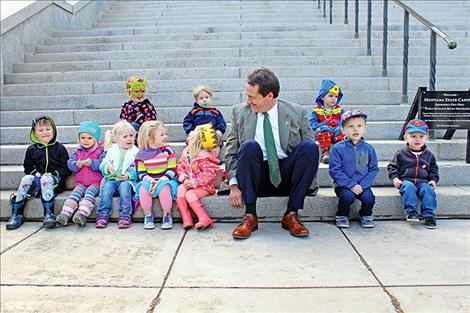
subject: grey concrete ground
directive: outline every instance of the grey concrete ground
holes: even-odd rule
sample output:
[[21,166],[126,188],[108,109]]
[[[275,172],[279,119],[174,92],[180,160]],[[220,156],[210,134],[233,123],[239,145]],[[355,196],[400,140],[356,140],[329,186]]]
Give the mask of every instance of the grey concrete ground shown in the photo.
[[136,223],[128,230],[119,230],[114,222],[107,229],[99,230],[90,225],[85,228],[71,226],[50,230],[42,228],[40,223],[29,222],[17,231],[6,231],[3,221],[1,225],[1,312],[249,312],[427,312],[470,312],[470,220],[439,220],[438,230],[427,230],[421,225],[409,225],[402,221],[378,221],[374,229],[364,230],[354,221],[348,230],[341,231],[331,223],[306,223],[312,234],[307,238],[300,239],[292,237],[276,223],[261,223],[259,229],[247,241],[232,240],[231,232],[235,224],[221,223],[206,231],[183,231],[179,223],[170,231],[155,230],[146,232],[140,223]]

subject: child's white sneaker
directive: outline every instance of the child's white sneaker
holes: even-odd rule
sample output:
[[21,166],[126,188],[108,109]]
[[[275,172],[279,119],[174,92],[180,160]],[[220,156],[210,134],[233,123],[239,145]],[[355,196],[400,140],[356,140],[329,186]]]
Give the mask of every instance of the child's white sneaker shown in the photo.
[[167,214],[164,214],[161,226],[161,229],[167,230],[173,228],[173,224],[172,217],[170,213],[165,213]]
[[336,216],[336,226],[340,228],[349,228],[349,220],[347,216]]
[[149,214],[151,215],[146,215],[144,218],[144,229],[153,229],[157,226],[155,226],[154,217],[154,213]]
[[373,216],[364,216],[360,217],[361,222],[361,226],[364,228],[374,228],[374,223]]

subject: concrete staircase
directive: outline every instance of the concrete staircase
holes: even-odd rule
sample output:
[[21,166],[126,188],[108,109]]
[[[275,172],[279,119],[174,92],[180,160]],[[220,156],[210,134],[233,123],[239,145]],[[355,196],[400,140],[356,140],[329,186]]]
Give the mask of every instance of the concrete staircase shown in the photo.
[[[93,28],[80,31],[56,32],[31,55],[25,55],[24,63],[14,64],[13,73],[5,74],[1,101],[0,176],[1,202],[0,218],[5,219],[10,215],[9,196],[17,187],[22,174],[22,162],[29,139],[30,120],[44,112],[55,118],[58,125],[58,138],[71,152],[75,145],[77,125],[80,121],[95,120],[108,130],[118,118],[120,105],[127,100],[123,82],[132,74],[148,76],[147,95],[157,109],[158,118],[168,124],[170,139],[179,154],[184,146],[184,133],[180,124],[193,102],[191,91],[196,84],[207,84],[213,89],[215,102],[228,119],[231,105],[244,101],[244,79],[252,69],[263,66],[271,68],[279,77],[281,84],[280,98],[311,108],[322,78],[333,78],[344,90],[343,107],[359,107],[369,115],[367,140],[375,146],[379,157],[381,170],[373,188],[377,198],[375,214],[378,218],[402,218],[400,197],[386,176],[386,163],[404,143],[397,139],[410,105],[401,103],[402,10],[390,3],[389,30],[389,77],[381,77],[382,10],[380,1],[373,1],[372,56],[366,56],[365,2],[361,1],[360,25],[360,39],[354,39],[354,1],[349,2],[350,25],[343,25],[343,2],[334,2],[334,24],[330,25],[317,7],[317,1],[243,1],[119,1],[97,21]],[[423,1],[408,1],[409,5],[453,36],[460,46],[451,52],[438,40],[437,90],[468,90],[470,80],[470,1]],[[443,217],[470,216],[464,204],[470,202],[470,165],[465,164],[465,133],[459,130],[452,141],[432,140],[429,146],[439,160],[441,182],[437,192],[439,196],[439,215]],[[427,86],[429,68],[429,32],[411,18],[409,86],[411,100],[418,86]],[[321,165],[318,176],[321,188],[317,196],[307,198],[304,212],[305,220],[321,220],[334,218],[337,202],[326,165]],[[237,219],[244,212],[230,207],[227,196],[215,196],[204,199],[210,214],[219,220]],[[259,201],[259,217],[278,220],[288,203],[286,198],[264,198]],[[34,199],[28,202],[26,217],[33,219],[43,216],[40,201]],[[60,209],[69,192],[57,196],[56,211]],[[67,182],[69,189],[73,184],[72,176]],[[143,217],[140,207],[135,217]],[[136,10],[142,13],[136,18]]]

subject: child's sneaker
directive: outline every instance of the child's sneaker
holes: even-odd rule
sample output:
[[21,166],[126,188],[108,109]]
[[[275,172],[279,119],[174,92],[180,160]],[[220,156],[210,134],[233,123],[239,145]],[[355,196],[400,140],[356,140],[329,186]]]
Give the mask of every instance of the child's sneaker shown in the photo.
[[165,213],[167,214],[164,214],[162,222],[161,229],[167,230],[173,228],[173,224],[172,217],[170,213]]
[[131,216],[127,214],[121,214],[121,215],[118,222],[118,228],[121,229],[125,229],[130,227],[132,222],[131,221]]
[[417,211],[410,211],[410,212],[406,214],[406,218],[407,222],[412,223],[414,224],[419,223],[419,215]]
[[83,227],[86,226],[86,218],[82,213],[77,211],[74,215],[72,219],[74,223],[78,225]]
[[349,220],[347,216],[336,216],[336,226],[340,228],[349,228]]
[[155,226],[154,218],[154,214],[153,212],[149,215],[144,216],[144,226],[143,224],[144,229],[153,229],[157,226]]
[[109,216],[107,215],[99,215],[96,220],[96,228],[106,228],[108,225]]
[[438,228],[437,227],[436,219],[434,217],[430,216],[428,217],[424,217],[424,224],[425,228],[432,229]]
[[66,226],[67,225],[69,220],[69,216],[65,215],[67,214],[61,213],[58,215],[57,215],[56,219],[56,223],[62,225],[62,226]]
[[373,216],[362,216],[361,218],[360,216],[361,222],[361,226],[364,228],[374,228],[374,223]]

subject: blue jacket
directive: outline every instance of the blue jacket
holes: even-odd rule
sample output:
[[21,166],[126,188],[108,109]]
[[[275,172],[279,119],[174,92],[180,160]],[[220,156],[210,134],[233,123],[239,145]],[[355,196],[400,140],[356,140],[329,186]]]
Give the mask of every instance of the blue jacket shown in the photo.
[[213,108],[204,108],[200,106],[195,102],[193,109],[188,113],[184,119],[183,127],[187,135],[196,128],[194,127],[204,124],[211,123],[214,129],[225,133],[226,127],[226,123],[221,112],[217,109]]
[[364,139],[362,139],[355,145],[349,140],[339,142],[334,145],[329,155],[329,173],[337,185],[341,187],[351,188],[358,184],[364,189],[371,187],[375,179],[379,172],[377,157],[375,150],[372,145],[365,142]]

